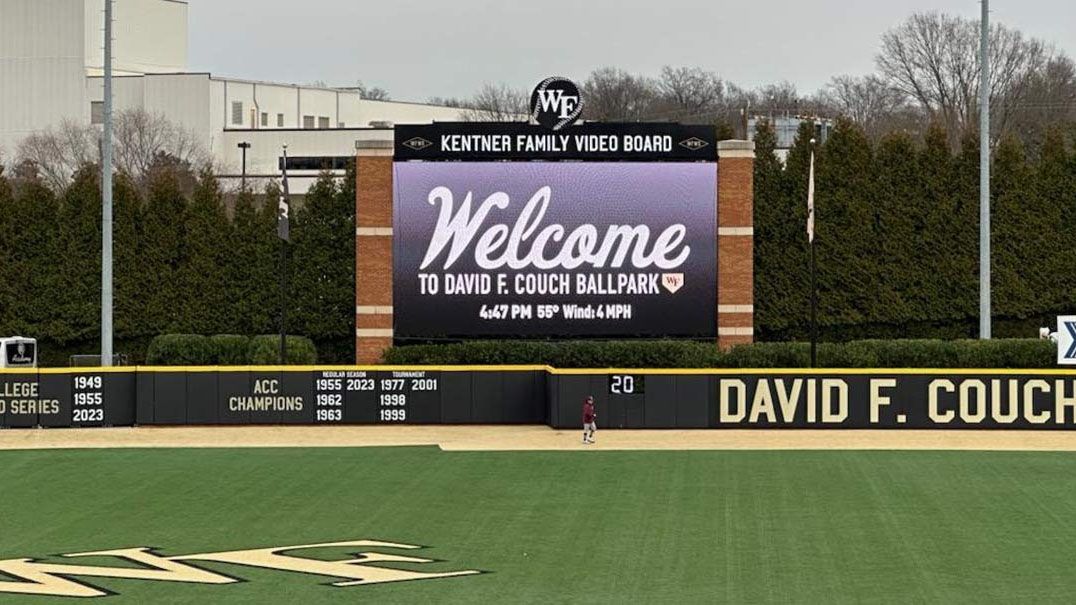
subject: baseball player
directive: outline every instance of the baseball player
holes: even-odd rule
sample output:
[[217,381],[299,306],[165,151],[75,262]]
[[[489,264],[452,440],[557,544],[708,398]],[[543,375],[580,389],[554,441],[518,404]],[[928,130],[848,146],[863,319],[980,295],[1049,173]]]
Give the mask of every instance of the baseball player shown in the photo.
[[595,443],[594,439],[594,435],[596,431],[596,416],[593,396],[588,396],[583,405],[583,444],[591,444]]

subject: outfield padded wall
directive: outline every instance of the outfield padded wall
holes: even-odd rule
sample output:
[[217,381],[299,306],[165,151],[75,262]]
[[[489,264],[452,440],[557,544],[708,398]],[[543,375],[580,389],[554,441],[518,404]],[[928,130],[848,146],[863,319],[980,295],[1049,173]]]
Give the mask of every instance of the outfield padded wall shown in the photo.
[[240,367],[234,368],[134,368],[110,370],[0,372],[0,428],[123,426],[140,425],[182,426],[189,425],[433,424],[546,424],[548,406],[545,369],[536,367],[516,370],[398,369]]
[[[1076,430],[1076,372],[1060,370],[820,370],[568,370],[523,366],[519,367],[360,368],[270,367],[188,368],[142,368],[0,371],[0,428],[124,426],[378,424],[545,424],[558,429],[579,429],[581,422],[581,405],[586,396],[595,396],[599,428],[640,429],[973,429]],[[614,381],[627,379],[634,388],[613,388]]]
[[[586,396],[595,396],[599,428],[635,429],[690,428],[731,429],[963,429],[1076,430],[1076,371],[932,370],[788,370],[613,371],[555,370],[550,379],[550,425],[561,430],[581,426],[581,403]],[[646,387],[633,394],[612,394],[610,376],[629,376]]]

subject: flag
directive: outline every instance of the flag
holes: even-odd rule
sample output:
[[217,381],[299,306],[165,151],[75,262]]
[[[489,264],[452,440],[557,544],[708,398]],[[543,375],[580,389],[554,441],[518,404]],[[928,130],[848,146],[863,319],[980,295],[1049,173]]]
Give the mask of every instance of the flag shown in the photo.
[[287,172],[287,151],[285,146],[284,151],[283,162],[281,167],[283,175],[282,180],[282,190],[278,204],[278,237],[286,242],[290,242],[290,200],[288,179]]
[[815,236],[815,205],[814,201],[815,191],[815,161],[814,152],[812,151],[811,156],[809,178],[807,206],[807,233],[809,242],[813,244]]

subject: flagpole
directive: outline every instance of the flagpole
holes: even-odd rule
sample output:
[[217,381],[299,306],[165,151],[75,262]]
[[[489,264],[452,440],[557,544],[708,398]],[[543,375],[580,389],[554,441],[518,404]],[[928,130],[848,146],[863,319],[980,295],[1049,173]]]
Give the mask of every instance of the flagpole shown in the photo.
[[280,295],[281,299],[280,340],[280,357],[282,365],[287,365],[287,346],[286,342],[287,326],[287,315],[286,313],[287,303],[287,243],[285,240],[281,240],[281,291]]
[[815,246],[812,240],[810,244],[810,276],[811,298],[811,349],[810,353],[811,359],[811,368],[817,367],[817,306],[816,269],[816,261]]
[[286,339],[287,331],[287,244],[290,238],[290,195],[287,177],[287,145],[283,145],[283,152],[284,164],[282,168],[283,175],[281,200],[278,206],[278,234],[280,241],[280,256],[281,260],[280,283],[280,361],[281,365],[287,365],[287,343]]
[[810,139],[811,149],[808,195],[808,222],[807,227],[810,252],[810,294],[811,315],[810,319],[811,327],[810,363],[812,368],[817,367],[817,299],[816,276],[815,227],[815,156],[814,147],[816,140]]

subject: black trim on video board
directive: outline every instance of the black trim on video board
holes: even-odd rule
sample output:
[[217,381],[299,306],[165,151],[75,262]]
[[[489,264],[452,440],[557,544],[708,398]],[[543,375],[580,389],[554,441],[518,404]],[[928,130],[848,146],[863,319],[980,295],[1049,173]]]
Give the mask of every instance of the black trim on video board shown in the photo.
[[504,160],[527,161],[624,161],[717,162],[716,130],[713,126],[666,123],[590,123],[572,126],[557,132],[518,121],[518,123],[437,123],[426,125],[396,125],[395,130],[395,161],[495,161]]

